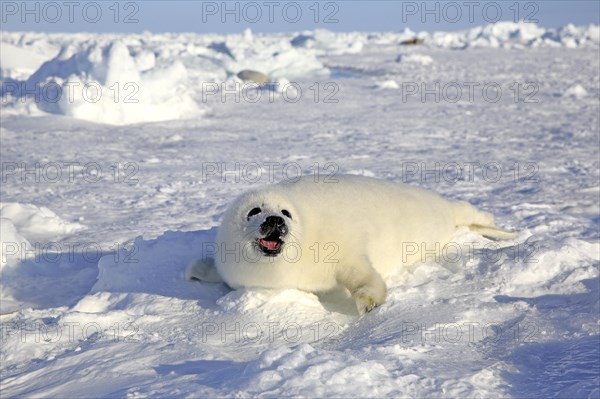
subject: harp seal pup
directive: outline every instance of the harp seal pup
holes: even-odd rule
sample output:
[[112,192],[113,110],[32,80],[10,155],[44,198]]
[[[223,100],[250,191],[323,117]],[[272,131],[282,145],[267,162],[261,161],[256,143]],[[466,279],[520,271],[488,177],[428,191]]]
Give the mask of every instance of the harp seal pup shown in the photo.
[[245,193],[232,202],[223,217],[215,243],[207,248],[204,258],[191,263],[186,270],[186,278],[212,282],[223,281],[233,289],[245,287],[276,288],[294,288],[311,292],[325,292],[340,285],[348,289],[354,299],[360,315],[385,302],[387,288],[384,279],[398,266],[424,260],[424,255],[432,256],[433,248],[439,253],[459,226],[466,226],[490,238],[505,239],[513,237],[513,233],[496,228],[492,214],[477,209],[466,202],[447,200],[431,192],[412,186],[362,176],[342,175],[326,180],[307,175],[294,182],[286,182],[265,186]]

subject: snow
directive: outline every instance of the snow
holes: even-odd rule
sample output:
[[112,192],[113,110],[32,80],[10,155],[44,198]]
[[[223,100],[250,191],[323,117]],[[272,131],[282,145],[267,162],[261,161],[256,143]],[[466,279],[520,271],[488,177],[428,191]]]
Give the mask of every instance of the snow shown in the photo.
[[43,54],[39,54],[31,49],[25,49],[9,43],[2,43],[2,52],[0,55],[0,78],[11,77],[14,79],[26,79],[42,65],[47,59]]
[[[2,32],[0,66],[2,81],[0,252],[0,375],[2,396],[81,397],[540,397],[598,397],[600,393],[600,231],[600,165],[598,159],[600,78],[598,26],[547,29],[531,24],[501,23],[460,32],[337,33],[322,31],[261,35],[249,31],[228,35],[160,34],[54,34]],[[422,186],[450,198],[466,200],[495,215],[499,225],[520,232],[514,241],[493,242],[463,228],[456,232],[451,251],[424,263],[399,268],[387,281],[389,292],[385,305],[360,318],[346,291],[316,295],[295,290],[230,290],[224,285],[185,281],[184,273],[187,263],[201,257],[214,238],[219,219],[232,197],[254,186],[292,178],[300,173],[323,178],[335,173],[354,173]],[[130,81],[139,86],[138,103],[83,101],[49,103],[18,90],[50,82],[98,85],[103,91]],[[246,87],[235,75],[245,69],[261,71],[275,80],[272,85]],[[423,37],[424,45],[399,46],[400,41]]]
[[378,81],[375,83],[376,87],[382,89],[399,89],[400,87],[396,81],[392,79],[388,79],[390,80]]
[[43,64],[24,84],[26,92],[40,92],[39,107],[49,112],[91,121],[119,124],[179,119],[183,117],[190,118],[201,115],[201,110],[184,87],[187,71],[181,62],[174,62],[168,65],[156,66],[152,54],[144,51],[136,58],[132,57],[127,46],[122,41],[114,41],[107,44],[95,43],[91,45],[84,43],[80,50],[71,44],[63,47],[57,56]]
[[61,235],[70,234],[84,228],[81,224],[72,222],[67,222],[61,219],[53,212],[45,207],[38,207],[32,204],[6,203],[0,203],[0,212],[2,212],[2,217],[7,224],[11,224],[22,234],[33,240],[45,240],[57,235]]
[[317,55],[330,54],[328,55],[351,54],[360,53],[363,48],[365,40],[364,38],[352,33],[335,33],[322,29],[318,29],[314,31],[305,32],[294,37],[291,41],[292,46],[300,48],[307,48],[313,50]]
[[433,59],[431,56],[427,55],[419,54],[415,53],[411,53],[411,54],[404,55],[402,54],[397,57],[396,61],[399,62],[406,62],[419,63],[426,66],[431,64],[432,62],[433,64]]
[[582,98],[588,95],[588,93],[586,89],[582,86],[580,84],[576,84],[576,85],[570,87],[566,90],[564,94],[567,96],[569,96],[577,98]]
[[475,47],[499,47],[508,48],[557,46],[571,48],[576,48],[589,46],[593,47],[598,45],[600,37],[599,36],[598,25],[593,25],[577,27],[571,24],[559,29],[545,29],[533,23],[521,22],[502,22],[474,28],[466,31],[456,32],[448,34],[440,32],[434,32],[430,39],[437,46],[458,48]]

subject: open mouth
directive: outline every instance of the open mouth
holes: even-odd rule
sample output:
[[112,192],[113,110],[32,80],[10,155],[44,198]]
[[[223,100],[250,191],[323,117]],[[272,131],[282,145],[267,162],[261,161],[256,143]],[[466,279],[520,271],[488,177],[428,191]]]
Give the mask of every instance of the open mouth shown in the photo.
[[279,233],[275,232],[266,237],[258,239],[257,240],[258,245],[265,255],[270,256],[275,256],[281,252],[282,247],[284,243],[280,238]]

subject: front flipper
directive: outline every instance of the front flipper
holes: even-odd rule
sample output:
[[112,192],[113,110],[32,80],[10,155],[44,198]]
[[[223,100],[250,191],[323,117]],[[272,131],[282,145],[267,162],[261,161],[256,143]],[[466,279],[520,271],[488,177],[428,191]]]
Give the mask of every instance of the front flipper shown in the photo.
[[215,263],[213,258],[206,258],[192,261],[186,268],[185,276],[187,280],[192,280],[194,279],[205,282],[217,283],[221,283],[224,281],[217,272],[214,262]]
[[338,282],[349,290],[356,304],[358,310],[361,315],[384,303],[387,293],[387,289],[385,283],[379,273],[373,269],[367,260],[362,261],[358,260],[353,264],[347,264],[338,268],[336,277]]

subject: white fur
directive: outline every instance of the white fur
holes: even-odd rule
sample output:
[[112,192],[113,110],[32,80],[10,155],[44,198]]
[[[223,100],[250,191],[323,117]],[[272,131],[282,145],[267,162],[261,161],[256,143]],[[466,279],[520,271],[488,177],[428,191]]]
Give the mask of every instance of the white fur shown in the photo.
[[[346,287],[353,296],[361,313],[385,302],[386,288],[383,278],[400,265],[414,263],[424,259],[423,252],[440,251],[449,241],[458,226],[472,226],[493,237],[506,238],[511,234],[495,228],[492,214],[482,212],[465,202],[451,202],[423,189],[371,178],[347,175],[331,178],[336,182],[316,181],[311,175],[296,182],[275,184],[245,193],[234,201],[225,214],[217,236],[214,266],[222,279],[231,287],[295,288],[312,292],[327,291],[339,285]],[[268,215],[283,216],[284,209],[291,213],[292,219],[284,218],[289,229],[282,253],[274,257],[263,256],[254,242],[260,235],[257,230]],[[210,260],[191,265],[187,272],[188,278],[213,281],[208,270],[212,266]],[[253,207],[260,207],[263,212],[247,221],[247,214]]]

